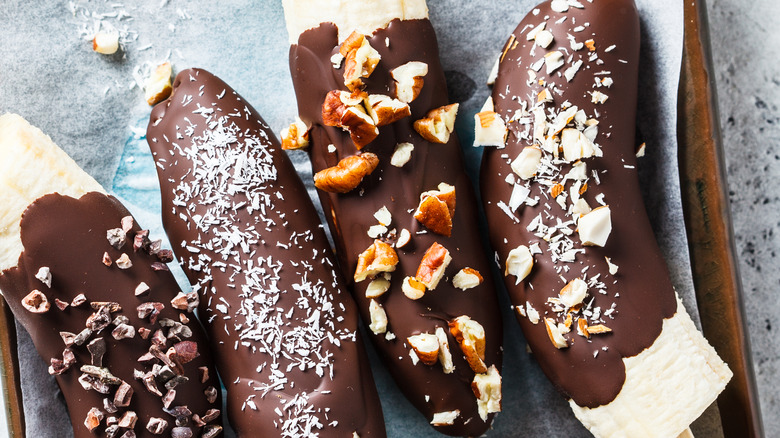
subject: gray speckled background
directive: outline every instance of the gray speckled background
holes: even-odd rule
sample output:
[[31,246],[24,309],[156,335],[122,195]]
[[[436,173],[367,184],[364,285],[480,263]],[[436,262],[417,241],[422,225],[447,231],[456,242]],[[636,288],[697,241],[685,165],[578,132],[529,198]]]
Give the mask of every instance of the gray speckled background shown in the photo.
[[745,295],[745,305],[759,393],[767,437],[780,437],[780,339],[777,334],[780,329],[780,257],[780,123],[780,45],[780,3],[776,0],[753,0],[749,5],[741,0],[708,0],[713,58],[719,96],[720,110],[729,183],[729,190],[737,250]]
[[[129,88],[136,66],[169,58],[177,71],[193,66],[206,68],[222,77],[248,99],[278,133],[293,117],[296,109],[287,66],[287,38],[279,1],[234,0],[221,2],[171,0],[123,1],[130,18],[104,20],[129,31],[125,52],[107,58],[90,51],[89,42],[79,38],[80,27],[90,32],[96,17],[83,15],[84,10],[98,12],[119,11],[118,1],[96,0],[53,2],[45,0],[0,0],[0,112],[16,111],[41,128],[99,181],[123,199],[141,222],[161,236],[154,208],[159,199],[154,172],[143,146],[144,140],[133,135],[132,127],[144,126],[149,111],[138,88]],[[640,127],[648,143],[648,155],[640,164],[656,232],[668,258],[674,283],[684,297],[690,297],[690,277],[677,197],[674,121],[682,0],[666,0],[659,9],[660,0],[637,0],[642,15],[643,33],[642,113]],[[536,0],[515,0],[508,10],[506,1],[466,2],[455,0],[429,0],[432,20],[438,34],[444,65],[458,100],[464,100],[457,127],[465,146],[470,143],[473,121],[470,115],[477,111],[490,90],[483,83],[504,40]],[[753,179],[767,162],[757,127],[768,126],[773,101],[763,97],[764,107],[752,98],[766,93],[756,80],[762,73],[748,66],[756,57],[747,52],[749,38],[763,40],[768,34],[760,28],[739,28],[728,24],[732,18],[725,12],[717,22],[720,7],[734,15],[741,7],[738,0],[714,2],[713,26],[729,27],[744,38],[714,36],[717,65],[732,67],[718,79],[730,80],[729,72],[751,73],[752,83],[741,80],[728,86],[735,88],[734,106],[754,112],[734,113],[738,128],[726,131],[733,187],[762,184],[754,196],[772,187],[768,178],[755,183]],[[524,436],[588,436],[524,350],[524,343],[514,320],[506,320],[505,412],[495,422],[496,429],[489,436],[504,436],[521,430]],[[771,229],[778,217],[769,212],[774,198],[769,190],[754,206],[752,189],[743,196],[733,195],[740,250],[751,248],[757,255],[745,258],[771,272],[770,254],[760,232]],[[436,436],[399,393],[381,366],[374,364],[391,437]],[[772,310],[765,308],[751,324],[762,388],[773,388],[776,355],[766,323],[771,322]],[[755,287],[758,292],[748,297],[748,309],[767,304],[771,285],[776,286],[780,272],[770,278],[745,265],[743,271],[748,291]],[[774,395],[763,391],[769,436],[780,434],[777,418],[772,417]],[[718,412],[711,412],[697,427],[697,436],[718,437],[718,432],[711,427]],[[44,366],[34,353],[27,355],[24,370],[40,373]],[[304,179],[311,177],[303,152],[292,154]],[[758,7],[739,16],[752,26],[748,13],[767,18]],[[34,436],[63,436],[61,427],[55,431]],[[463,146],[469,157],[477,157],[480,151]],[[751,152],[745,139],[762,145]],[[768,9],[776,0],[759,0]],[[718,48],[730,47],[720,60]],[[759,218],[751,208],[767,211]],[[732,114],[723,106],[724,121]],[[757,226],[747,218],[767,222]],[[722,91],[722,101],[727,102],[728,91]],[[69,3],[75,6],[75,14],[68,11]]]

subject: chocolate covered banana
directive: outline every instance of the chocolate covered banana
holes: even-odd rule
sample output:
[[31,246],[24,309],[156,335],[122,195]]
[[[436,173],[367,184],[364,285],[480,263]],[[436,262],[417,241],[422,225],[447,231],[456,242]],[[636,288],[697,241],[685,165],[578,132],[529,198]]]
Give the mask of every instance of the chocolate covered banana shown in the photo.
[[283,133],[283,146],[290,148],[308,147],[314,172],[314,178],[337,249],[339,261],[377,348],[402,392],[440,432],[460,436],[478,436],[485,432],[501,406],[501,321],[489,265],[479,238],[475,197],[465,172],[459,143],[453,131],[459,104],[449,104],[444,76],[438,57],[437,42],[424,1],[335,1],[287,0],[283,2],[291,46],[290,62],[300,118]]
[[156,162],[162,193],[164,227],[200,300],[200,312],[216,354],[218,369],[227,389],[227,408],[230,424],[241,437],[385,437],[382,411],[359,333],[357,308],[344,289],[325,235],[309,196],[277,139],[256,111],[226,83],[205,70],[191,69],[178,73],[171,97],[153,109],[146,137]]
[[28,330],[39,354],[50,365],[49,373],[54,375],[66,401],[75,437],[213,437],[222,433],[219,381],[213,368],[204,333],[194,318],[187,295],[182,293],[166,265],[172,258],[169,250],[161,250],[159,241],[151,241],[146,230],[141,230],[127,210],[39,130],[17,115],[0,116],[0,152],[4,157],[0,166],[0,290],[17,320]]
[[714,401],[730,379],[731,372],[696,328],[675,292],[642,203],[636,168],[638,151],[634,148],[639,60],[639,18],[633,0],[599,0],[591,3],[556,0],[542,3],[520,23],[502,50],[492,97],[476,118],[476,145],[499,146],[486,148],[481,171],[482,194],[492,242],[523,332],[541,368],[568,400],[577,417],[596,437],[677,437]]

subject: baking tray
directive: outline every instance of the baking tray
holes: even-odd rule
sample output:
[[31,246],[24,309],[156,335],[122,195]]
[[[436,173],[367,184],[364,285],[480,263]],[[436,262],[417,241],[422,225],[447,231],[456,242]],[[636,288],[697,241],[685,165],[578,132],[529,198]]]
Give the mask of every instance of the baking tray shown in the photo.
[[[705,0],[685,1],[684,11],[685,17],[684,46],[678,99],[679,113],[678,126],[679,158],[684,212],[696,295],[704,334],[734,372],[734,377],[718,400],[725,438],[764,437],[747,330],[744,321],[741,284],[736,261],[727,193],[727,185],[717,106],[717,99],[712,71]],[[0,299],[0,376],[3,381],[8,434],[13,437],[24,437],[24,414],[22,410],[19,368],[16,352],[16,328],[11,314],[4,302]]]

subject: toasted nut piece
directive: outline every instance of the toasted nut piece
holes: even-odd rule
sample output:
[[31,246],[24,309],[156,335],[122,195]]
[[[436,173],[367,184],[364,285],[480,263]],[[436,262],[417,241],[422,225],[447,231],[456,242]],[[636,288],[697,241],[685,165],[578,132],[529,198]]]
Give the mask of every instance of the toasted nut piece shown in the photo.
[[476,270],[467,267],[462,269],[454,276],[453,281],[454,286],[463,290],[467,290],[479,286],[483,282],[483,278],[480,273]]
[[559,294],[560,302],[568,308],[571,308],[581,304],[587,295],[588,286],[586,282],[579,278],[575,278],[562,288]]
[[525,180],[533,178],[536,174],[541,163],[542,154],[541,150],[538,146],[534,145],[525,147],[511,165],[513,172]]
[[326,96],[322,109],[323,123],[328,126],[338,126],[350,133],[350,136],[357,149],[360,149],[375,139],[378,135],[378,129],[374,123],[373,119],[365,112],[363,105],[363,101],[366,95],[358,93],[355,96],[347,92],[339,90],[332,90]]
[[105,415],[101,410],[93,406],[88,412],[86,417],[84,421],[84,424],[90,432],[94,431],[98,427],[99,427]]
[[432,110],[425,116],[427,117],[414,122],[414,129],[427,141],[434,143],[446,144],[449,140],[450,135],[453,131],[456,117],[458,112],[459,104],[455,103]]
[[546,73],[549,75],[553,73],[557,69],[565,64],[565,61],[563,53],[557,50],[544,54],[544,61],[546,68]]
[[600,334],[609,333],[613,331],[608,327],[601,324],[599,324],[597,325],[590,326],[586,328],[588,334],[592,335],[595,334]]
[[386,313],[382,306],[374,300],[372,299],[369,304],[369,309],[370,317],[371,321],[369,327],[374,334],[381,334],[387,332],[387,325],[388,321]]
[[390,281],[384,278],[378,277],[370,282],[366,290],[365,295],[368,298],[377,298],[381,296],[386,293],[390,286]]
[[483,421],[487,421],[488,414],[493,413],[500,412],[502,408],[501,404],[502,398],[502,378],[494,364],[483,374],[476,374],[472,382],[472,390],[477,398],[477,401],[479,414]]
[[612,229],[611,220],[611,213],[608,206],[601,206],[582,216],[577,223],[579,235],[582,245],[589,246],[598,246],[603,247],[607,241]]
[[452,361],[452,356],[449,348],[449,344],[446,332],[442,327],[437,327],[435,332],[439,345],[439,354],[438,359],[442,366],[444,374],[449,374],[453,372],[455,368]]
[[291,124],[286,128],[282,130],[281,135],[282,139],[281,146],[283,150],[293,150],[305,148],[309,146],[309,135],[308,128],[304,122],[297,116],[295,122]]
[[327,192],[346,193],[352,190],[358,186],[364,177],[372,173],[379,163],[378,157],[372,153],[364,153],[347,157],[339,161],[338,165],[333,167],[321,170],[314,175],[315,186],[319,189]]
[[439,351],[439,345],[438,338],[434,335],[426,333],[414,335],[407,338],[407,340],[419,359],[426,365],[433,365],[438,361]]
[[574,128],[564,128],[561,133],[561,147],[563,148],[564,158],[567,162],[573,162],[583,158],[588,158],[594,156],[601,156],[600,152],[591,140],[581,132]]
[[550,190],[550,194],[552,198],[556,198],[561,194],[562,194],[564,190],[564,186],[561,183],[557,183],[552,186]]
[[434,290],[443,276],[446,268],[452,260],[448,250],[440,244],[434,242],[425,253],[417,270],[415,278],[429,290]]
[[572,206],[571,211],[573,215],[585,215],[592,211],[586,200],[580,197]]
[[154,105],[169,97],[172,91],[171,81],[172,69],[170,62],[166,62],[159,65],[146,81],[144,86],[145,92],[145,99],[149,105]]
[[355,282],[360,282],[371,276],[375,276],[381,272],[390,272],[394,271],[399,260],[395,250],[388,244],[379,240],[375,240],[372,245],[367,248],[364,252],[359,255],[357,267],[354,276]]
[[417,220],[429,229],[435,233],[450,237],[452,228],[452,217],[454,213],[456,202],[456,194],[454,186],[444,183],[440,183],[437,190],[427,191],[421,194],[421,201],[414,215]]
[[412,151],[414,150],[414,146],[411,143],[405,142],[397,144],[394,152],[391,158],[391,165],[398,167],[403,167],[411,158]]
[[392,216],[390,212],[385,205],[378,210],[374,214],[374,216],[381,225],[385,226],[389,226],[392,221]]
[[396,95],[399,100],[403,102],[409,103],[415,100],[418,96],[424,84],[424,77],[428,72],[428,64],[417,61],[410,61],[390,71],[391,75],[396,82]]
[[554,346],[559,349],[563,349],[568,347],[567,341],[561,332],[560,328],[553,318],[544,318],[546,329],[549,337]]
[[348,131],[353,142],[358,150],[362,149],[366,145],[373,141],[377,137],[379,133],[378,129],[373,120],[360,106],[352,106],[347,108],[342,116],[341,123],[342,128]]
[[410,242],[411,238],[411,234],[408,229],[403,228],[400,232],[397,240],[395,245],[397,248],[401,248],[405,246]]
[[588,327],[587,320],[584,318],[579,318],[577,321],[577,333],[582,336],[588,338],[590,338],[590,334],[588,331]]
[[33,290],[21,300],[21,302],[24,308],[32,313],[36,313],[39,314],[47,312],[50,308],[50,304],[47,298],[43,293],[38,290]]
[[646,143],[644,142],[642,143],[641,143],[637,149],[635,154],[637,158],[640,158],[645,156],[646,147]]
[[459,343],[462,351],[469,365],[475,373],[483,373],[487,372],[487,368],[484,362],[485,354],[485,331],[481,324],[465,315],[457,318],[449,323],[450,331]]
[[505,271],[505,276],[509,275],[513,275],[517,276],[516,283],[517,284],[529,275],[534,265],[534,260],[529,248],[525,245],[521,245],[509,252],[506,262]]
[[493,100],[491,95],[487,100],[479,113],[475,114],[475,135],[474,146],[494,146],[502,148],[505,146],[506,139],[508,132],[507,128],[503,120],[494,110]]
[[589,39],[584,42],[585,46],[589,49],[587,50],[591,51],[591,52],[596,50],[595,43],[596,42],[592,39]]
[[415,300],[419,299],[423,297],[426,291],[425,285],[424,285],[413,277],[406,277],[403,282],[402,286],[402,290],[406,297],[410,299]]
[[372,119],[377,127],[388,125],[411,115],[409,105],[399,100],[390,98],[389,96],[374,94],[369,96],[365,101],[366,112]]
[[453,425],[456,418],[460,416],[460,411],[456,409],[457,410],[450,411],[438,412],[434,414],[432,419],[430,423],[434,426],[440,426]]
[[116,53],[119,47],[119,32],[114,29],[96,33],[93,39],[93,50],[98,53],[109,55]]
[[363,83],[362,78],[368,78],[373,72],[379,62],[381,57],[377,51],[371,47],[365,36],[355,31],[344,41],[340,47],[339,52],[346,59],[344,74],[345,85],[353,91],[362,87]]

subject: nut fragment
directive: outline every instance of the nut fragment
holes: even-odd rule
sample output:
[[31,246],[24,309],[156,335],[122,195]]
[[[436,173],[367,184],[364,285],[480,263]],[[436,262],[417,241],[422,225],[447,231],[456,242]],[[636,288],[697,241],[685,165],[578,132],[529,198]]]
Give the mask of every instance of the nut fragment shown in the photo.
[[599,325],[595,325],[586,327],[586,330],[589,335],[609,333],[613,331],[608,327],[601,324],[597,324]]
[[494,364],[483,374],[476,374],[472,382],[472,390],[477,398],[477,401],[479,414],[483,421],[487,421],[487,414],[501,412],[502,390],[502,378]]
[[415,278],[429,290],[434,290],[443,276],[446,268],[452,260],[449,251],[444,247],[438,243],[434,242],[425,253],[417,270]]
[[38,290],[33,290],[21,300],[23,307],[30,312],[33,313],[39,314],[47,312],[50,308],[50,304],[47,298],[43,293]]
[[409,105],[399,100],[390,98],[389,96],[374,94],[368,96],[365,102],[366,113],[370,116],[377,127],[388,125],[411,115]]
[[373,72],[377,65],[381,61],[381,57],[377,51],[371,47],[365,36],[355,30],[342,44],[339,49],[339,53],[345,58],[344,78],[346,86],[353,91],[363,86],[362,78],[368,78]]
[[155,435],[159,435],[163,434],[166,429],[168,425],[167,421],[161,418],[153,417],[147,422],[146,428],[149,432]]
[[424,333],[407,337],[407,340],[417,356],[425,365],[433,365],[438,361],[439,351],[439,343],[438,339],[435,335]]
[[463,315],[450,322],[449,325],[450,331],[459,343],[462,351],[469,365],[475,373],[485,373],[488,369],[484,362],[485,356],[485,331],[481,324],[467,316]]
[[96,33],[93,38],[93,50],[98,53],[107,55],[111,55],[117,52],[119,47],[119,32],[113,28],[109,30],[103,30]]
[[566,339],[563,334],[559,326],[554,319],[550,318],[544,318],[544,320],[548,336],[553,344],[557,349],[563,349],[569,346]]
[[171,81],[172,69],[170,62],[165,62],[165,63],[158,65],[154,71],[145,82],[144,88],[145,92],[145,99],[149,105],[154,105],[169,97],[172,91]]
[[374,216],[381,225],[385,226],[389,226],[392,221],[392,216],[390,212],[385,205],[378,210],[374,214]]
[[577,223],[579,235],[582,245],[589,246],[598,246],[603,247],[607,241],[612,229],[610,208],[607,206],[601,206],[582,216]]
[[134,295],[137,296],[141,296],[146,294],[149,292],[150,288],[145,282],[140,282],[136,288],[135,287]]
[[369,309],[370,317],[371,321],[369,327],[374,334],[381,334],[387,332],[387,325],[388,321],[386,313],[382,306],[374,300],[372,299],[369,304]]
[[427,228],[436,233],[447,237],[451,236],[452,226],[452,219],[454,215],[456,200],[456,196],[455,187],[445,183],[440,183],[437,190],[426,191],[420,195],[420,202],[414,214],[415,219],[421,223]]
[[414,149],[413,144],[407,142],[396,144],[394,152],[391,158],[391,165],[398,167],[402,167],[411,160],[411,155]]
[[364,295],[368,298],[377,298],[383,295],[389,289],[390,285],[390,281],[382,277],[378,277],[371,281],[368,286]]
[[283,129],[281,133],[281,146],[283,150],[293,150],[305,148],[309,146],[309,135],[308,128],[304,122],[298,117],[296,117],[295,121],[286,128]]
[[116,260],[116,265],[121,269],[128,269],[133,266],[132,262],[129,257],[126,253],[122,253],[119,259]]
[[452,425],[457,417],[460,416],[460,411],[456,409],[457,410],[450,411],[438,412],[434,414],[432,419],[430,423],[434,426],[441,426]]
[[601,155],[601,153],[590,139],[582,132],[574,128],[564,128],[561,133],[561,146],[563,150],[564,158],[567,162],[573,162],[584,158],[588,158]]
[[41,267],[35,275],[34,277],[40,281],[48,287],[51,288],[52,284],[52,275],[49,267]]
[[411,238],[411,234],[408,229],[403,228],[400,232],[397,239],[396,244],[395,243],[396,248],[401,248],[405,246],[410,242]]
[[413,277],[406,277],[403,282],[402,286],[402,290],[405,296],[410,299],[415,300],[422,298],[424,296],[426,289],[424,285]]
[[512,171],[523,179],[526,180],[533,178],[536,174],[541,163],[542,154],[541,150],[538,146],[534,145],[525,147],[518,156],[511,164]]
[[88,412],[86,417],[84,421],[84,424],[90,432],[93,432],[101,423],[105,416],[105,414],[99,409],[93,406]]
[[419,95],[424,83],[424,78],[428,72],[428,64],[417,61],[410,61],[390,71],[390,73],[396,83],[396,95],[399,100],[403,102],[409,103],[415,100]]
[[516,275],[516,284],[518,284],[529,275],[534,265],[534,260],[529,248],[525,245],[521,245],[509,252],[506,262],[505,271],[505,276],[510,275]]
[[442,327],[437,327],[435,333],[437,339],[439,344],[439,352],[438,359],[442,366],[444,374],[449,374],[453,372],[455,368],[452,361],[452,356],[449,348],[449,344],[446,332]]
[[433,143],[446,144],[449,140],[450,135],[453,131],[456,117],[458,112],[459,104],[455,103],[434,109],[427,113],[426,117],[414,122],[414,129],[426,140]]
[[467,267],[462,269],[454,276],[453,281],[453,285],[458,288],[462,290],[467,290],[479,286],[483,282],[483,278],[480,273],[476,270]]
[[369,277],[373,277],[381,272],[390,272],[394,271],[399,260],[397,254],[393,248],[386,243],[376,239],[364,252],[359,255],[357,267],[354,276],[355,282],[360,282]]
[[475,114],[475,135],[474,146],[494,146],[504,148],[508,131],[503,119],[495,112],[492,97],[489,97],[479,113]]
[[372,153],[364,153],[347,157],[339,161],[338,165],[317,172],[314,176],[315,185],[318,189],[329,192],[342,193],[346,193],[352,190],[358,186],[364,177],[372,173],[379,163],[378,157]]
[[567,284],[567,285],[563,287],[559,293],[560,302],[568,308],[574,307],[583,302],[587,294],[587,283],[580,278],[576,278]]

